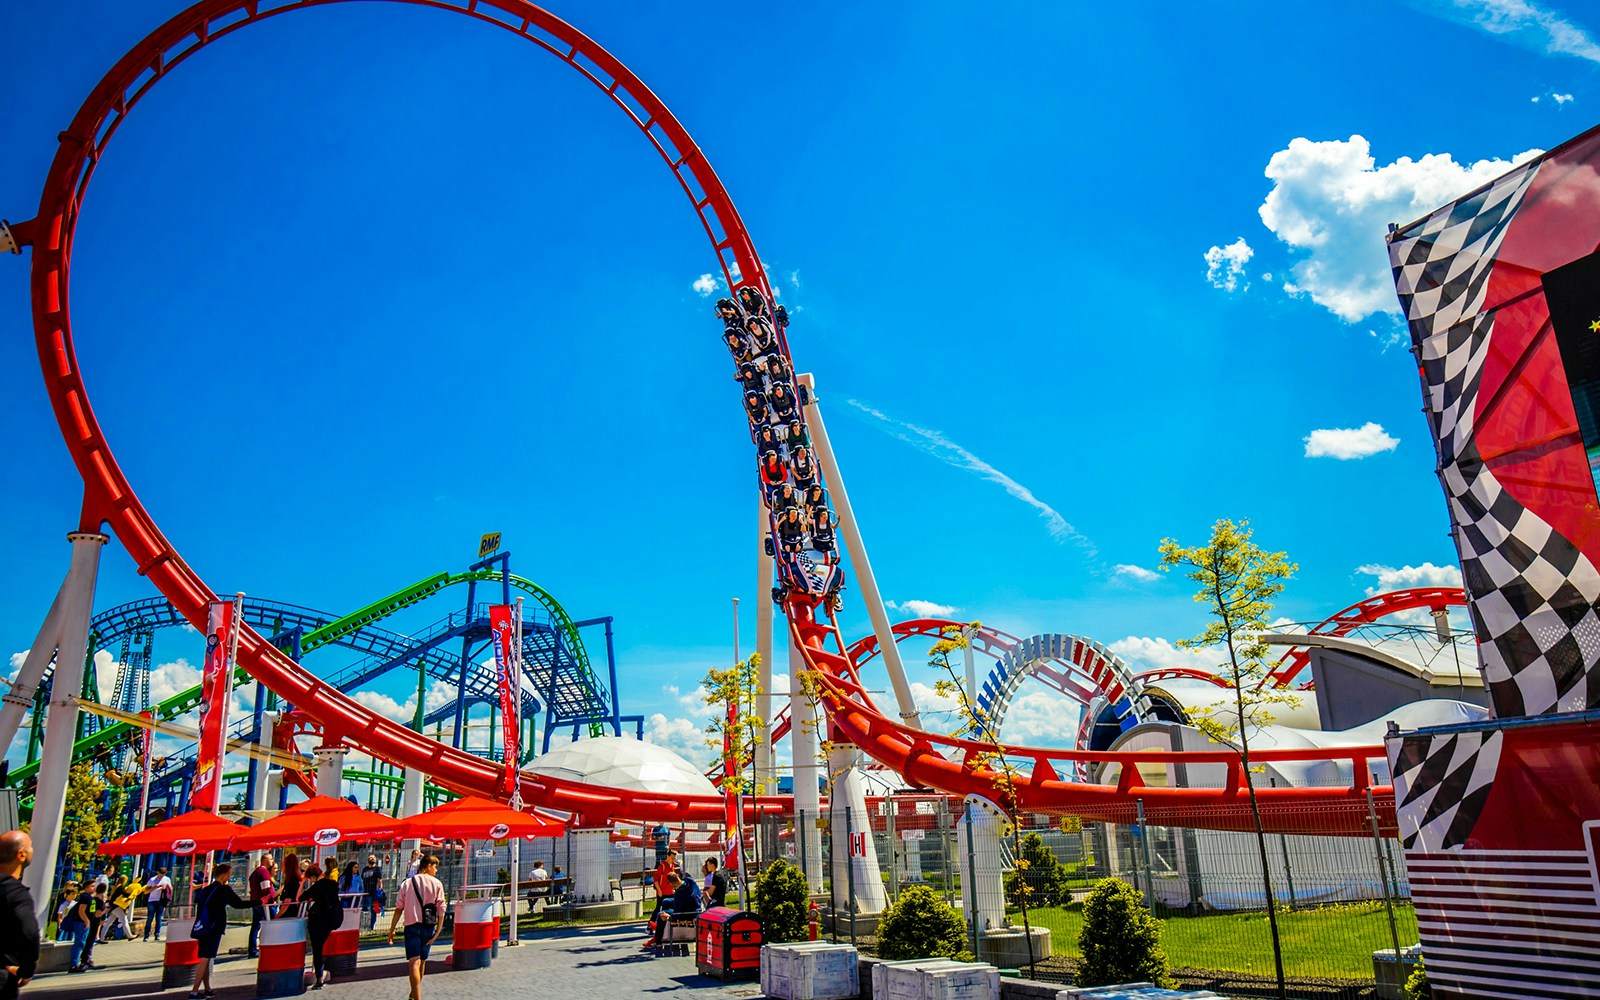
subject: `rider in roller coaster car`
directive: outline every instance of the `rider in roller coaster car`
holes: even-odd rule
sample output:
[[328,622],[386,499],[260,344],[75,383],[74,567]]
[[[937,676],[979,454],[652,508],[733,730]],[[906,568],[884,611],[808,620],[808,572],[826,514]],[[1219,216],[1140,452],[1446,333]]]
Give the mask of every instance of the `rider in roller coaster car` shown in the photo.
[[835,529],[832,512],[825,507],[812,508],[810,531],[812,549],[827,554],[833,554],[836,548]]
[[757,391],[746,391],[744,398],[744,403],[749,420],[753,426],[760,426],[766,424],[767,412],[767,406],[765,401]]
[[785,425],[796,416],[796,405],[794,393],[785,383],[780,382],[773,384],[769,397],[773,412],[777,418],[777,422]]
[[753,356],[749,346],[738,329],[734,328],[725,329],[724,340],[735,361],[741,363],[751,360]]
[[770,425],[761,425],[758,431],[753,433],[759,456],[763,456],[768,452],[776,452],[780,450],[781,442]]
[[798,508],[790,508],[777,521],[777,530],[780,544],[783,551],[789,554],[797,554],[801,552],[805,543],[806,526],[800,515]]
[[775,321],[780,332],[785,329],[789,323],[789,317],[786,307],[780,303],[775,310]]
[[734,377],[741,385],[744,390],[758,392],[762,391],[764,387],[762,369],[756,362],[747,360],[739,363],[737,370]]
[[793,509],[800,509],[800,496],[793,485],[785,483],[773,490],[770,502],[773,510],[781,514]]
[[742,314],[732,299],[724,297],[718,299],[715,308],[716,315],[724,321],[725,325],[731,328],[738,328],[742,323]]
[[788,381],[792,375],[792,368],[787,358],[780,353],[773,353],[761,359],[765,366],[767,376],[775,383],[781,380]]
[[737,296],[740,304],[747,313],[753,316],[765,316],[767,312],[767,304],[765,298],[758,289],[753,286],[744,286],[737,291]]
[[803,504],[808,510],[813,512],[817,509],[828,506],[829,500],[826,489],[819,484],[813,484],[805,488],[803,495]]
[[809,445],[809,435],[797,417],[789,421],[783,435],[783,440],[790,448],[794,448]]
[[815,465],[807,448],[802,445],[790,447],[790,466],[795,482],[802,487],[809,487],[816,482],[817,475]]
[[763,317],[751,316],[744,321],[744,328],[756,354],[765,354],[774,350],[777,343],[775,334],[769,321]]
[[775,450],[761,455],[760,462],[760,472],[763,482],[770,486],[774,486],[784,483],[787,478],[787,471],[777,451]]

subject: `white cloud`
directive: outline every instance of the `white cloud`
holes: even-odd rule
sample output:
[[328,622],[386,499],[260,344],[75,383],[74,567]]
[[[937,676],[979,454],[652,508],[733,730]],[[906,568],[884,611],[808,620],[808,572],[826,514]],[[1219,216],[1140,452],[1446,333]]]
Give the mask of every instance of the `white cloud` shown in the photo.
[[788,278],[792,286],[798,291],[801,286],[801,278],[799,270],[795,269],[788,272]]
[[174,661],[158,665],[151,671],[150,684],[150,695],[152,702],[157,704],[198,685],[201,678],[201,671],[181,657]]
[[1010,495],[1031,507],[1045,520],[1051,536],[1059,542],[1075,541],[1093,557],[1097,551],[1092,541],[1080,533],[1052,507],[1039,499],[1027,488],[969,451],[945,438],[941,432],[898,420],[856,399],[847,399],[849,405],[876,419],[887,433],[956,468],[975,473],[984,479],[999,485]]
[[920,618],[947,618],[960,608],[953,606],[948,606],[925,600],[912,599],[900,602],[890,601],[884,601],[886,609],[903,611]]
[[705,742],[706,738],[702,725],[683,717],[668,718],[665,714],[658,712],[648,716],[645,721],[645,741],[668,748],[699,766],[708,767],[716,756]]
[[1255,253],[1242,236],[1226,247],[1214,245],[1203,254],[1207,265],[1206,278],[1213,287],[1227,291],[1248,290],[1249,285],[1244,273],[1247,264]]
[[1213,647],[1197,650],[1183,649],[1163,637],[1128,636],[1107,645],[1110,650],[1123,658],[1136,673],[1157,669],[1182,667],[1212,673],[1218,672],[1218,666],[1226,656],[1226,650],[1220,647]]
[[1151,570],[1133,564],[1118,564],[1113,567],[1116,577],[1129,577],[1140,582],[1151,582],[1158,578],[1158,574]]
[[692,289],[702,297],[708,297],[715,293],[720,286],[720,281],[710,273],[705,273],[698,277],[692,284]]
[[1548,55],[1565,55],[1600,63],[1600,46],[1587,31],[1554,11],[1527,0],[1435,0],[1424,8],[1448,19],[1471,24],[1486,32]]
[[1418,566],[1407,565],[1394,567],[1378,564],[1368,564],[1357,567],[1356,573],[1377,577],[1376,584],[1366,589],[1366,596],[1397,590],[1422,587],[1462,587],[1462,575],[1458,566],[1452,564],[1441,566],[1426,562]]
[[1341,460],[1361,459],[1381,452],[1395,450],[1400,440],[1391,436],[1377,423],[1369,422],[1358,428],[1340,428],[1316,429],[1303,439],[1305,444],[1304,456],[1310,458],[1329,457]]
[[368,690],[356,690],[348,695],[352,700],[379,715],[392,721],[408,724],[414,719],[415,703],[414,695],[406,704],[401,704],[388,695]]
[[1552,93],[1552,97],[1558,105],[1562,105],[1573,100],[1573,95],[1569,93],[1564,94],[1560,93]]
[[1258,212],[1263,223],[1284,243],[1303,254],[1282,285],[1289,294],[1304,294],[1350,324],[1377,313],[1399,314],[1384,238],[1389,223],[1407,223],[1509,170],[1513,165],[1541,152],[1532,149],[1505,160],[1493,158],[1460,165],[1448,153],[1426,154],[1416,161],[1406,156],[1379,167],[1364,136],[1353,135],[1347,140],[1316,142],[1301,136],[1273,155],[1264,174],[1275,183]]

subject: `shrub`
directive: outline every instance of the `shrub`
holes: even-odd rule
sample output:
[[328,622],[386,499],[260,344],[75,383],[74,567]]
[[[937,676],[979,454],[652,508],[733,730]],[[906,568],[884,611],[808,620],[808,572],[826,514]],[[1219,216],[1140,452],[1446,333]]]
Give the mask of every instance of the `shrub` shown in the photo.
[[1079,945],[1082,958],[1076,977],[1077,986],[1096,986],[1145,981],[1161,986],[1169,986],[1166,957],[1160,945],[1161,923],[1144,908],[1142,892],[1120,879],[1104,879],[1095,884],[1083,903],[1083,926],[1079,936]]
[[877,932],[878,957],[889,960],[928,958],[953,958],[964,950],[966,943],[966,925],[956,910],[931,889],[925,886],[912,886],[903,890],[897,902],[884,911]]
[[[1050,907],[1062,905],[1070,900],[1069,878],[1067,872],[1047,847],[1038,833],[1028,833],[1021,842],[1017,868],[1004,877],[1004,889],[1007,902],[1009,906]],[[1022,890],[1025,885],[1029,890],[1025,895]]]
[[807,908],[809,900],[809,888],[804,874],[793,864],[780,859],[768,867],[756,880],[754,892],[756,910],[763,919],[766,942],[782,942],[804,940],[807,936]]
[[1406,1000],[1431,1000],[1432,994],[1430,985],[1427,978],[1423,962],[1419,960],[1418,965],[1412,972],[1405,982],[1403,990]]

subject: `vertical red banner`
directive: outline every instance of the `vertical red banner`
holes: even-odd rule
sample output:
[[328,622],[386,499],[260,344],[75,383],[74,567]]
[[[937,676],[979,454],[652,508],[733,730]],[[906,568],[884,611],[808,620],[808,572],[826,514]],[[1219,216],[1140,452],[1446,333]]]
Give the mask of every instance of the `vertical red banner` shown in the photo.
[[519,760],[521,663],[520,652],[520,614],[512,605],[490,605],[490,623],[499,690],[503,740],[506,792],[514,796],[517,791],[516,775]]
[[737,870],[740,850],[739,798],[733,791],[735,778],[739,764],[733,752],[733,736],[737,729],[739,717],[737,701],[729,701],[727,716],[727,723],[724,735],[724,780],[722,784],[724,795],[725,830],[723,867],[732,870]]
[[219,806],[231,690],[232,664],[229,657],[233,647],[234,603],[226,601],[212,601],[208,609],[205,658],[202,670],[197,763],[190,796],[190,808],[215,812]]

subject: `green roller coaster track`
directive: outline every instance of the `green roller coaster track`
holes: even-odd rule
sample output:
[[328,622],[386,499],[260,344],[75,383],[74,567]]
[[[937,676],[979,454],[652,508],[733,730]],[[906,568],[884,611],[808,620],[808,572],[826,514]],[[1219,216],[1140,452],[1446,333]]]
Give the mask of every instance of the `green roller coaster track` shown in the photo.
[[[461,573],[439,573],[393,593],[304,635],[300,642],[302,654],[332,643],[364,627],[375,624],[452,586],[470,583],[499,582],[507,578],[500,572],[489,568]],[[576,666],[593,691],[599,687],[576,625],[561,605],[546,591],[530,580],[510,573],[509,586],[532,597],[547,613],[560,631]],[[132,737],[138,727],[118,721],[76,742],[73,751],[74,762],[92,755],[96,751]],[[197,709],[201,699],[201,687],[196,685],[163,701],[151,709],[157,720],[165,720]],[[38,761],[12,768],[8,781],[15,787],[32,779],[38,771]],[[590,723],[590,736],[603,735],[601,723]],[[249,682],[249,675],[241,669],[235,674],[235,683]]]

